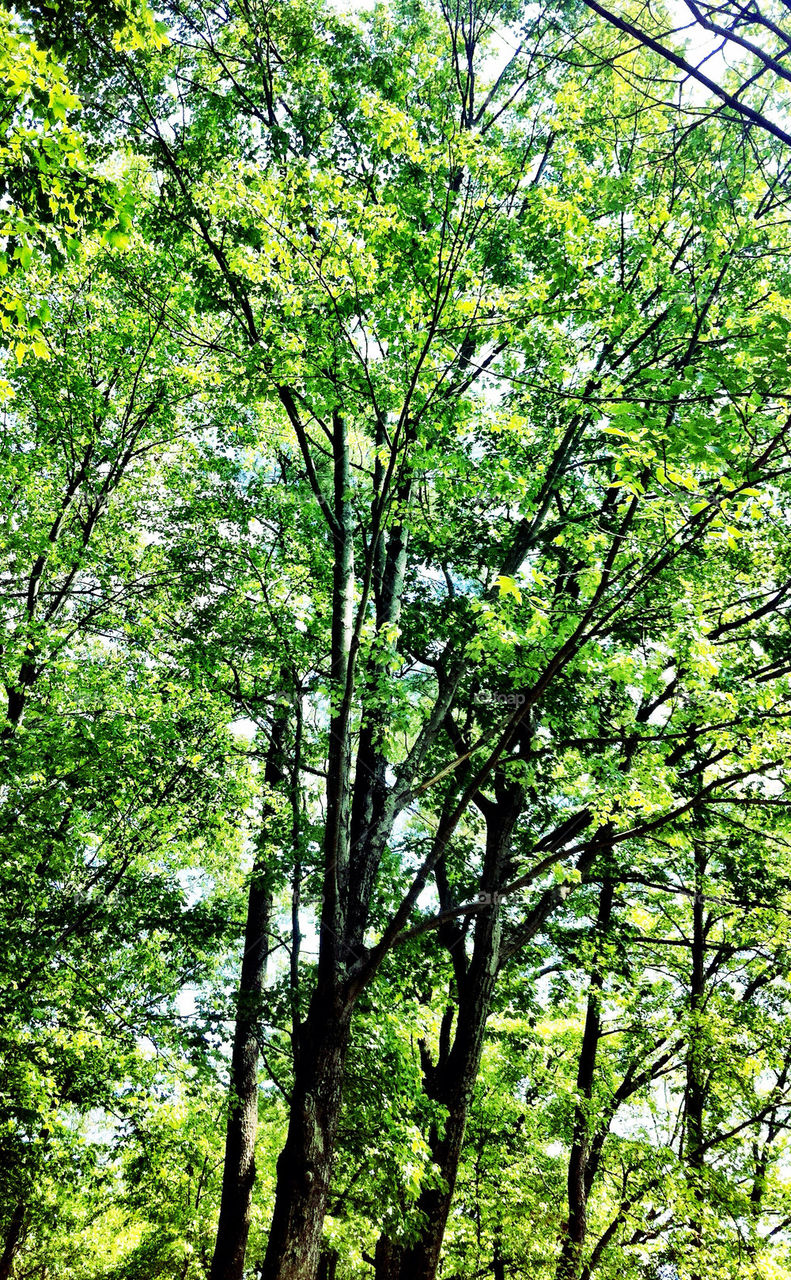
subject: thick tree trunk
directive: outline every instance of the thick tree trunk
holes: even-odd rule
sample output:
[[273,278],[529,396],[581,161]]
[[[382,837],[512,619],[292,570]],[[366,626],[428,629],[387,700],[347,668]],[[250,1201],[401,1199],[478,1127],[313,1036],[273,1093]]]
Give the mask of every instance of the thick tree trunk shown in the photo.
[[423,1225],[418,1240],[403,1250],[398,1280],[433,1280],[437,1273],[446,1226],[454,1194],[470,1099],[474,1086],[480,1059],[480,1051],[476,1061],[470,1059],[467,1086],[460,1088],[450,1104],[442,1140],[435,1134],[431,1135],[430,1144],[433,1160],[442,1172],[443,1185],[425,1189],[419,1198],[418,1207]]
[[[458,998],[456,1032],[450,1045],[451,1010],[446,1014],[436,1066],[432,1065],[427,1049],[421,1045],[424,1062],[424,1087],[429,1096],[448,1110],[442,1135],[433,1129],[428,1138],[432,1159],[442,1175],[442,1185],[423,1188],[417,1207],[422,1226],[417,1240],[399,1251],[398,1270],[377,1272],[377,1280],[434,1280],[438,1269],[444,1236],[455,1188],[469,1108],[476,1082],[499,964],[501,924],[497,892],[507,860],[513,829],[524,802],[520,789],[500,787],[499,801],[487,815],[487,846],[481,883],[483,892],[491,894],[491,902],[482,907],[476,922],[472,956],[467,966],[457,925],[451,923],[439,934],[453,958]],[[441,899],[445,898],[446,884],[442,867],[438,877]]]
[[348,1050],[353,1003],[344,985],[349,963],[356,950],[349,929],[349,901],[366,895],[362,880],[350,885],[351,714],[353,705],[355,652],[354,621],[355,574],[351,460],[348,431],[341,413],[333,412],[333,584],[331,666],[334,704],[330,723],[326,791],[327,808],[324,835],[324,873],[317,981],[306,1020],[293,1028],[294,1078],[286,1142],[278,1159],[275,1199],[262,1280],[315,1280],[320,1257],[323,1225],[330,1188],[335,1140],[342,1101],[343,1073]]
[[399,1243],[392,1240],[387,1236],[383,1234],[378,1237],[375,1253],[374,1262],[375,1280],[400,1280],[403,1248]]
[[[210,1280],[242,1280],[250,1221],[255,1173],[254,1155],[258,1116],[258,1068],[261,1003],[266,977],[272,896],[268,854],[273,810],[266,804],[250,886],[232,1056],[221,1204]],[[281,712],[274,722],[265,772],[265,782],[268,787],[275,787],[283,778],[282,752],[286,723],[285,715]]]
[[277,1181],[274,1210],[263,1270],[263,1280],[315,1280],[321,1249],[323,1224],[329,1193],[336,1133],[342,1099],[342,1078],[349,1040],[351,1006],[341,1004],[332,994],[317,988],[308,1017],[300,1032],[287,1138],[277,1164]]
[[12,1274],[14,1260],[25,1230],[25,1204],[20,1200],[14,1209],[6,1231],[3,1250],[0,1260],[0,1280],[9,1280]]
[[[592,1118],[589,1113],[589,1104],[592,1097],[598,1048],[601,1035],[600,1009],[603,972],[600,957],[596,954],[591,972],[583,1037],[578,1066],[577,1095],[582,1100],[576,1107],[567,1182],[568,1220],[556,1273],[557,1280],[579,1280],[587,1231],[587,1209],[592,1178],[590,1168]],[[596,930],[597,950],[610,925],[613,900],[613,882],[607,878],[603,884],[599,902]]]

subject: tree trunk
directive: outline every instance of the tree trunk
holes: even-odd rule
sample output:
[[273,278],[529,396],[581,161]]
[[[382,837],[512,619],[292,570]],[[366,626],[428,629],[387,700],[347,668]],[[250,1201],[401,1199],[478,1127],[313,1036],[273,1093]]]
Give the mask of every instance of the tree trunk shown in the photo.
[[502,1245],[499,1236],[495,1241],[492,1268],[492,1272],[493,1280],[505,1280],[505,1260],[501,1253]]
[[[685,1154],[693,1200],[697,1204],[701,1203],[703,1192],[701,1181],[704,1165],[703,1149],[705,1096],[704,1073],[704,1051],[700,1043],[700,1029],[698,1024],[705,998],[705,941],[706,927],[703,895],[706,860],[701,842],[695,841],[695,871],[690,986],[690,1026],[687,1062],[684,1114],[685,1118]],[[702,1262],[703,1254],[702,1223],[696,1215],[690,1223],[695,1254]],[[696,1269],[690,1280],[701,1280],[701,1273]]]
[[284,1147],[278,1159],[275,1203],[263,1271],[263,1280],[315,1280],[321,1248],[322,1232],[330,1186],[336,1131],[341,1108],[343,1070],[348,1048],[352,1005],[340,1003],[338,998],[318,987],[311,1003],[311,1009],[299,1035],[288,1131]]
[[[439,1046],[437,1066],[433,1066],[427,1048],[421,1044],[424,1070],[424,1087],[428,1095],[447,1109],[443,1135],[432,1129],[428,1141],[433,1161],[442,1175],[442,1184],[422,1190],[417,1207],[422,1225],[418,1239],[400,1251],[399,1269],[390,1273],[399,1280],[434,1280],[438,1269],[447,1221],[453,1198],[469,1108],[477,1077],[499,964],[501,924],[497,890],[501,884],[514,826],[524,803],[521,789],[499,784],[497,802],[487,813],[487,846],[481,883],[482,891],[491,895],[491,901],[482,907],[476,921],[472,955],[467,966],[457,924],[449,923],[439,934],[453,959],[458,1001],[456,1032],[450,1045],[451,1009],[447,1011]],[[447,905],[444,869],[439,867],[438,883],[443,907]],[[384,1271],[376,1280],[391,1280]]]
[[328,1250],[322,1250],[320,1257],[317,1280],[335,1280],[337,1271],[337,1266],[339,1259],[339,1253],[335,1250]]
[[[258,1068],[261,1003],[266,977],[272,897],[268,852],[273,814],[272,806],[265,802],[261,832],[250,885],[232,1056],[220,1214],[209,1280],[243,1280],[255,1177],[254,1155],[258,1116]],[[271,788],[279,784],[283,778],[282,752],[286,723],[285,713],[281,710],[274,721],[264,777],[265,784]]]
[[433,1132],[429,1141],[433,1161],[440,1169],[443,1181],[440,1186],[425,1189],[419,1198],[418,1207],[423,1225],[418,1240],[403,1250],[399,1280],[433,1280],[437,1273],[447,1221],[454,1194],[470,1098],[477,1074],[481,1054],[475,1062],[470,1061],[467,1088],[460,1088],[448,1108],[448,1113],[442,1140]]
[[[590,1168],[592,1118],[590,1114],[590,1102],[592,1097],[597,1053],[601,1032],[600,1004],[603,981],[603,966],[597,953],[592,966],[582,1044],[578,1066],[577,1085],[578,1102],[576,1107],[567,1182],[568,1220],[556,1273],[557,1280],[579,1280],[587,1229],[587,1209],[591,1183]],[[596,948],[598,952],[611,921],[613,898],[613,883],[609,878],[604,880],[600,896],[596,928]]]
[[383,1234],[378,1237],[374,1260],[375,1280],[400,1280],[403,1247],[399,1243],[392,1240],[387,1236]]
[[324,835],[324,870],[317,979],[306,1020],[293,1031],[294,1077],[286,1142],[277,1162],[275,1201],[263,1271],[263,1280],[315,1280],[330,1187],[336,1133],[341,1110],[343,1074],[348,1049],[353,1002],[346,989],[347,969],[356,952],[349,930],[349,903],[352,895],[365,897],[364,879],[350,886],[350,806],[351,724],[355,669],[354,604],[355,584],[351,457],[347,426],[340,412],[333,411],[333,580],[331,670],[334,703],[330,722],[326,791],[327,808]]
[[0,1257],[0,1280],[8,1280],[11,1275],[14,1261],[18,1247],[23,1237],[25,1224],[25,1202],[19,1201],[14,1209],[6,1232],[3,1251]]

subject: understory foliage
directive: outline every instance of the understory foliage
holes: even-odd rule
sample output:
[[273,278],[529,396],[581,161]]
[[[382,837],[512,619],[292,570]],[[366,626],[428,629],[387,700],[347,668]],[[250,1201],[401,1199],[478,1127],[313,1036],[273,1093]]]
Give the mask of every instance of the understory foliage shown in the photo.
[[392,3],[354,10],[300,0],[167,1],[156,9],[69,0],[4,9],[1,249],[0,724],[0,1280],[244,1280],[426,1280],[491,1276],[498,1280],[791,1280],[791,836],[787,763],[791,738],[791,415],[791,233],[787,210],[786,6],[688,6],[701,27],[738,51],[689,88],[696,39],[653,8],[612,14],[593,3]]

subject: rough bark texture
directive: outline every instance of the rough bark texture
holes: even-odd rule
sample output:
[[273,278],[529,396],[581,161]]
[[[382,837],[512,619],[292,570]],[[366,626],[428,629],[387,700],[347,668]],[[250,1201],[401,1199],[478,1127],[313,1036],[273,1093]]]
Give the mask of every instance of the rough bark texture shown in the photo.
[[274,1209],[263,1271],[263,1280],[314,1280],[319,1262],[323,1225],[330,1185],[335,1138],[341,1103],[343,1068],[348,1047],[351,1007],[340,1007],[318,987],[300,1037],[287,1138],[277,1164],[277,1183]]
[[[251,877],[231,1065],[230,1094],[219,1221],[210,1275],[211,1280],[243,1280],[255,1177],[255,1145],[258,1116],[258,1069],[261,1004],[266,976],[272,896],[268,864],[268,844],[272,811],[268,806],[264,813],[256,860]],[[274,722],[265,773],[265,784],[273,788],[283,779],[282,750],[286,721],[282,712]]]

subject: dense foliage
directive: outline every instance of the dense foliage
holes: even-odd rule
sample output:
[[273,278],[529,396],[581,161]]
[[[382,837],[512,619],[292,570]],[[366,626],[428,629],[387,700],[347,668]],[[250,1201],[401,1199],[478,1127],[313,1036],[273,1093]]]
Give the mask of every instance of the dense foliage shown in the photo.
[[[785,56],[791,33],[785,6],[688,5],[693,25],[637,5],[395,2],[358,12],[301,0],[168,1],[156,9],[69,0],[5,9],[0,37],[4,65],[2,453],[0,863],[0,1279],[433,1280],[435,1276],[787,1280],[791,1275],[791,837],[787,761],[791,730],[789,353],[791,349],[791,230],[786,214]],[[731,63],[700,49],[717,35]]]

